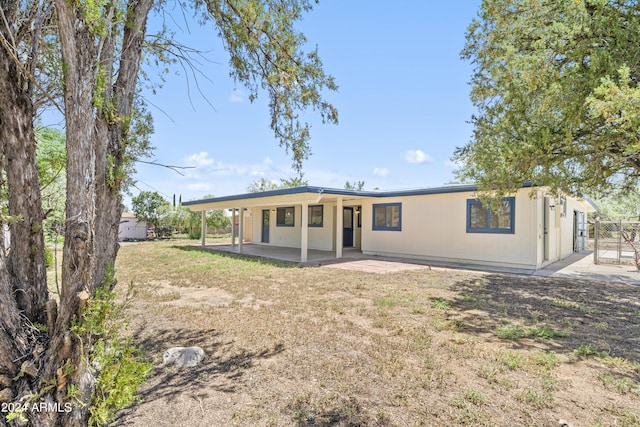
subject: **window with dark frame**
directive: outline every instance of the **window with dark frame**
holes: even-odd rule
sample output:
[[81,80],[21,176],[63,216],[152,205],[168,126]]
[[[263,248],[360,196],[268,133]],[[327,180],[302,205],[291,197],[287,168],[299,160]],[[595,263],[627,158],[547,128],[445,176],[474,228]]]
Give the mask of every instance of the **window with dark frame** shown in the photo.
[[323,227],[323,205],[314,205],[308,207],[308,217],[309,215],[308,224],[309,227]]
[[373,230],[394,231],[401,231],[402,203],[388,203],[384,204],[373,204]]
[[497,208],[492,209],[483,205],[478,199],[467,199],[466,229],[467,233],[484,233],[515,234],[515,197],[508,197],[501,200]]
[[295,207],[278,207],[276,213],[276,226],[281,226],[294,227],[294,221]]

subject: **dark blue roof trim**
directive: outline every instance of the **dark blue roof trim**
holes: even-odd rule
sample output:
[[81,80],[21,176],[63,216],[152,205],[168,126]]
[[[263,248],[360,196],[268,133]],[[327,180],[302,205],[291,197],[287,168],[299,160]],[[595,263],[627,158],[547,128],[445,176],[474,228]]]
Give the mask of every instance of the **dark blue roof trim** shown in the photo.
[[[327,194],[336,195],[380,198],[395,197],[415,196],[437,194],[446,194],[468,192],[474,192],[478,189],[476,185],[463,184],[438,187],[391,191],[362,191],[328,188],[313,186],[307,186],[279,189],[262,192],[249,193],[182,202],[184,206],[196,205],[209,203],[262,198],[273,196],[287,195],[307,193]],[[596,204],[586,196],[581,196],[595,209],[597,209]],[[521,187],[526,188],[536,187],[536,185],[528,182]]]
[[474,185],[457,185],[442,187],[392,191],[360,191],[309,186],[279,189],[262,192],[250,193],[183,202],[182,204],[186,206],[217,202],[262,198],[276,196],[309,193],[325,194],[349,196],[370,197],[382,198],[387,197],[395,197],[454,193],[476,191],[477,187]]

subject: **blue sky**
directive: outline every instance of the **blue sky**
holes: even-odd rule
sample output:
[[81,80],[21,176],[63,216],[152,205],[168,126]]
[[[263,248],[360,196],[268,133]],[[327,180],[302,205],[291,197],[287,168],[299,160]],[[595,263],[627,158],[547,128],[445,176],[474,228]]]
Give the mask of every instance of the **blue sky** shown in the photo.
[[[455,148],[468,142],[472,131],[468,122],[473,111],[469,97],[471,65],[459,59],[466,29],[479,8],[480,0],[456,2],[412,1],[393,6],[390,2],[321,0],[299,25],[311,47],[317,46],[326,71],[335,77],[340,90],[327,94],[327,99],[339,109],[339,125],[323,125],[319,116],[311,112],[304,117],[311,123],[311,156],[304,164],[304,177],[310,185],[343,188],[345,181],[365,181],[365,189],[391,190],[439,186],[453,179],[451,157]],[[251,182],[264,178],[277,181],[295,176],[289,155],[279,146],[270,129],[266,93],[253,103],[248,102],[246,91],[228,76],[227,56],[213,29],[192,25],[187,29],[178,11],[173,11],[179,29],[175,36],[179,41],[206,51],[209,62],[202,62],[201,68],[211,81],[198,77],[198,83],[211,105],[197,92],[193,78],[187,81],[184,70],[176,66],[156,95],[147,94],[155,120],[155,132],[151,140],[156,149],[153,159],[160,163],[194,167],[184,170],[184,177],[166,168],[139,164],[136,178],[138,190],[157,191],[170,201],[174,193],[184,201],[202,198],[206,195],[222,196],[246,192]]]

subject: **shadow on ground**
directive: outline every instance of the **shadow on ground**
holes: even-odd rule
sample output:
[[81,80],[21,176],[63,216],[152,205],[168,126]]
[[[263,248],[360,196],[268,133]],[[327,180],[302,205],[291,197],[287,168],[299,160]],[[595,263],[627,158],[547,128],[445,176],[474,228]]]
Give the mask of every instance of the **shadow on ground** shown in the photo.
[[[531,337],[549,346],[557,353],[572,353],[581,346],[591,346],[599,351],[604,351],[613,357],[622,357],[637,364],[640,360],[640,287],[632,284],[616,283],[558,278],[543,278],[495,274],[455,284],[451,289],[459,292],[460,296],[452,305],[459,311],[449,319],[458,323],[460,331],[482,334],[493,334],[497,340],[501,339],[496,333],[499,327],[510,324],[521,325],[525,331],[546,328],[551,331],[551,337]],[[537,343],[528,340],[509,340],[513,347],[525,347]]]
[[[284,351],[284,344],[277,344],[272,348],[255,351],[233,350],[233,343],[220,342],[220,333],[215,330],[192,330],[182,328],[155,330],[143,337],[144,329],[134,334],[136,345],[143,349],[152,359],[154,366],[145,385],[139,391],[138,396],[145,402],[151,402],[162,399],[169,404],[178,397],[187,395],[197,401],[203,400],[211,389],[221,392],[234,393],[243,382],[243,376],[259,359],[267,359]],[[162,355],[167,348],[177,346],[199,346],[205,351],[205,358],[198,367],[181,369],[162,365]],[[135,417],[133,407],[120,412],[115,421],[116,425],[124,425],[125,420],[131,423]]]
[[269,265],[282,268],[298,268],[302,266],[299,263],[290,261],[277,260],[256,255],[244,254],[240,254],[223,250],[218,250],[214,248],[197,246],[172,246],[172,249],[177,249],[189,252],[198,252],[211,254],[215,254],[222,257],[242,260],[245,261],[252,262],[264,265]]
[[356,398],[337,397],[327,402],[320,403],[311,401],[308,397],[306,398],[300,398],[291,404],[287,408],[292,414],[297,426],[304,427],[329,427],[334,426],[349,427],[372,426],[385,426],[389,425],[387,421],[383,419],[375,419],[367,415]]

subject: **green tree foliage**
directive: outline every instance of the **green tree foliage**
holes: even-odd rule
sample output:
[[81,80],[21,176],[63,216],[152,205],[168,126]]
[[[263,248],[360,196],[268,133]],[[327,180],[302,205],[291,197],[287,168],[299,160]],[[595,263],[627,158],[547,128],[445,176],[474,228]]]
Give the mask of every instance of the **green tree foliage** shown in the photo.
[[307,186],[309,185],[308,180],[304,179],[304,175],[305,174],[301,173],[299,175],[293,178],[284,179],[280,179],[280,184],[277,188],[293,188]]
[[181,232],[185,229],[185,225],[187,218],[189,214],[189,210],[185,207],[179,206],[174,207],[170,207],[167,213],[163,218],[162,225]]
[[[187,208],[182,206],[178,206],[174,208],[169,207],[165,213],[161,213],[162,219],[159,226],[176,230],[180,233],[187,233],[191,239],[199,239],[201,235],[201,212],[192,212]],[[231,225],[231,219],[225,215],[224,210],[213,210],[206,213],[206,220],[208,229],[212,231],[224,229]],[[206,196],[203,198],[211,198],[214,196]],[[161,211],[166,210],[162,206]]]
[[137,220],[144,221],[155,229],[160,225],[161,219],[170,207],[169,202],[164,199],[160,194],[156,192],[142,191],[136,196],[132,198],[132,211],[135,213]]
[[472,141],[456,150],[454,160],[463,164],[458,177],[477,183],[482,190],[496,190],[500,194],[511,193],[527,181],[550,186],[555,190],[578,195],[588,193],[635,188],[640,176],[640,112],[638,80],[640,76],[640,4],[636,1],[580,0],[483,0],[478,17],[469,27],[462,57],[474,64],[471,98],[478,112],[472,119],[474,128]]
[[338,123],[337,109],[323,98],[323,92],[337,90],[337,86],[332,76],[325,74],[317,49],[309,52],[302,50],[308,39],[294,29],[294,24],[313,8],[311,0],[261,1],[214,0],[205,2],[196,1],[197,5],[204,4],[208,13],[202,13],[205,20],[214,21],[230,55],[231,76],[237,81],[243,83],[250,92],[250,99],[255,101],[261,90],[268,92],[271,115],[270,125],[280,143],[292,156],[294,169],[301,171],[303,161],[309,156],[310,125],[300,120],[298,111],[312,109],[320,113],[323,123]]
[[266,178],[262,178],[259,180],[254,181],[247,187],[247,191],[251,193],[261,192],[273,190],[280,188],[276,182],[267,180]]
[[65,135],[57,129],[39,127],[34,130],[37,142],[36,155],[44,216],[43,229],[49,236],[61,234],[64,222],[66,191],[66,164]]
[[300,173],[299,175],[293,178],[281,178],[279,183],[262,178],[251,183],[247,189],[247,191],[252,193],[257,192],[261,192],[280,189],[287,188],[292,188],[305,186],[309,185],[307,180],[304,179],[304,174]]
[[364,181],[354,181],[352,184],[350,181],[346,181],[344,187],[345,189],[350,190],[360,191],[363,190],[365,183]]
[[597,213],[602,220],[631,220],[636,221],[640,220],[640,188],[636,188],[636,190],[623,195],[617,194],[611,194],[595,200],[595,203],[598,209]]
[[227,216],[225,214],[223,210],[214,210],[207,212],[206,217],[207,227],[211,230],[215,230],[224,229],[231,226],[231,219]]

